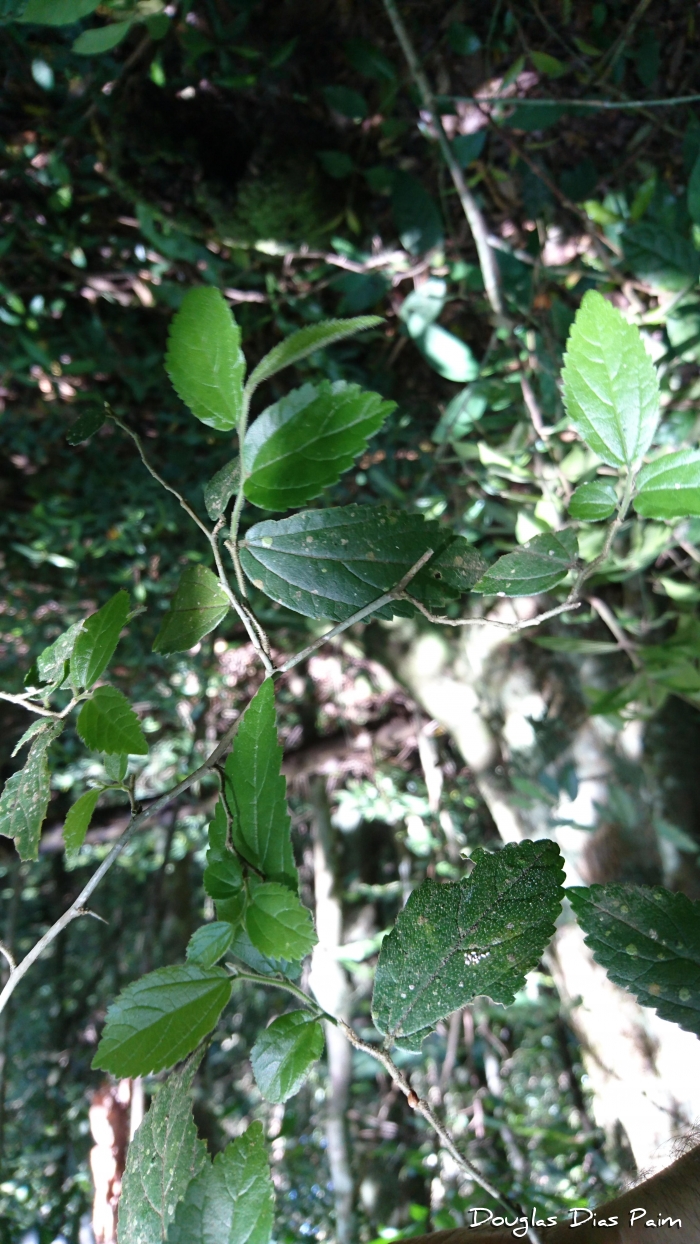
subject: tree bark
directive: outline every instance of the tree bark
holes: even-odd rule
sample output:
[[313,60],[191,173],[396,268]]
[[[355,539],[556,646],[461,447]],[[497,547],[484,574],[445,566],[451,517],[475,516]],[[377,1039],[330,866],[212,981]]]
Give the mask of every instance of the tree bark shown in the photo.
[[[324,778],[315,777],[310,784],[310,797],[313,811],[312,826],[314,845],[315,911],[318,942],[313,952],[309,984],[320,1005],[330,1014],[350,1022],[350,992],[346,974],[337,959],[337,949],[342,943],[342,909],[337,878],[335,829],[332,825]],[[352,1073],[352,1048],[337,1027],[326,1022],[325,1027],[328,1073],[326,1121],[327,1154],[333,1187],[337,1244],[352,1244],[354,1236],[354,1185],[350,1157],[346,1118]]]

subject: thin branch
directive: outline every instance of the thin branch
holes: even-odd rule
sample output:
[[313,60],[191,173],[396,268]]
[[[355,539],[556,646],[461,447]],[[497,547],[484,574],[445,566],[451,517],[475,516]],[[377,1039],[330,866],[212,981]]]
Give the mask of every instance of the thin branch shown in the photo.
[[350,617],[339,623],[291,658],[281,666],[275,669],[274,673],[284,673],[291,669],[304,660],[319,648],[356,623],[395,600],[403,598],[403,593],[406,586],[433,554],[434,550],[428,548],[393,589],[355,612]]
[[[177,499],[180,505],[205,536],[212,550],[220,583],[230,602],[243,624],[268,674],[272,673],[273,667],[269,657],[269,645],[266,635],[258,623],[242,605],[231,588],[227,578],[221,557],[217,538],[221,525],[220,520],[211,531],[178,490],[169,485],[152,465],[145,454],[140,437],[112,412],[110,407],[105,403],[110,419],[134,441],[144,466],[151,475],[163,488]],[[237,575],[239,571],[236,558],[234,558]],[[241,595],[246,596],[244,587]]]
[[282,989],[296,997],[314,1013],[315,1017],[320,1018],[334,1025],[339,1024],[336,1019],[316,1004],[312,998],[301,989],[288,980],[273,976],[264,976],[250,972],[240,971],[236,965],[226,964],[232,973],[234,980],[241,980]]
[[[422,1115],[437,1135],[442,1145],[462,1170],[510,1214],[527,1217],[522,1209],[498,1191],[490,1182],[459,1150],[450,1134],[436,1115],[428,1102],[417,1095],[403,1073],[396,1065],[386,1051],[361,1039],[348,1024],[341,1020],[337,1020],[338,1026],[354,1048],[367,1054],[382,1065],[398,1088],[403,1092],[412,1108]],[[532,1244],[541,1244],[540,1237],[532,1227],[528,1227],[528,1237]]]
[[475,617],[456,619],[443,618],[433,614],[417,600],[405,592],[402,598],[418,609],[425,618],[434,624],[457,627],[466,626],[494,626],[512,632],[517,632],[540,625],[551,618],[581,607],[581,601],[569,600],[563,604],[532,618],[512,623],[488,617]]
[[38,705],[23,695],[15,695],[3,692],[0,692],[0,699],[16,704],[38,715],[49,718],[56,719],[60,719],[62,714],[45,708]]
[[10,968],[11,973],[15,972],[17,969],[15,960],[9,948],[0,941],[0,954],[2,954],[6,960]]
[[4,1010],[17,985],[44,951],[73,920],[85,914],[95,915],[85,910],[86,902],[138,830],[147,821],[157,814],[216,766],[218,761],[228,748],[237,730],[241,719],[239,718],[225,733],[207,760],[193,772],[143,810],[136,813],[120,838],[70,906],[11,971],[8,981],[0,994],[0,1014]]
[[476,246],[488,301],[498,322],[505,322],[503,301],[501,297],[499,272],[493,251],[489,242],[489,231],[480,209],[465,180],[461,169],[454,155],[442,123],[433,93],[394,0],[383,0],[385,9],[401,47],[413,79],[421,95],[425,108],[429,112],[443,156],[459,198]]
[[628,110],[689,104],[700,101],[700,95],[689,95],[649,100],[619,100],[563,98],[522,97],[490,95],[484,96],[450,95],[443,97],[457,102],[474,104],[478,106],[500,104],[507,104],[519,107],[530,105],[534,106],[549,105],[556,107],[569,106],[605,110]]
[[635,669],[639,670],[642,666],[642,662],[636,651],[636,646],[626,635],[606,603],[596,596],[588,596],[588,601],[608,628],[616,640],[619,646],[628,656]]
[[240,472],[238,488],[231,517],[230,536],[226,544],[232,558],[238,587],[241,597],[245,599],[248,595],[238,550],[238,536],[241,514],[244,502],[244,486],[247,474],[244,459],[244,446],[248,423],[251,393],[246,383],[243,393],[243,399],[242,408],[237,427],[237,431],[239,446],[239,454]]

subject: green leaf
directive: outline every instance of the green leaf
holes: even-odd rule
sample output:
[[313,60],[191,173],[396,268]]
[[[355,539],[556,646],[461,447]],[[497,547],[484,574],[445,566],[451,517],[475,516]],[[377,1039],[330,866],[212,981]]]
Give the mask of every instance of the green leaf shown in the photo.
[[333,319],[306,326],[293,333],[264,356],[251,374],[246,387],[251,392],[263,382],[283,369],[297,362],[318,350],[323,349],[343,339],[357,334],[382,323],[382,318],[377,316],[361,316],[348,319]]
[[236,926],[242,921],[247,901],[247,893],[243,885],[243,871],[238,858],[227,845],[228,823],[223,800],[219,799],[214,816],[208,828],[209,846],[207,853],[207,866],[204,871],[203,880],[205,892],[216,901],[218,920]]
[[49,747],[62,731],[64,722],[49,722],[42,732],[35,734],[24,768],[10,776],[5,784],[0,800],[0,835],[13,839],[20,858],[24,861],[37,859],[41,828],[47,812],[50,796],[50,776],[46,754]]
[[595,958],[606,970],[611,980],[634,994],[642,1005],[654,1008],[660,1016],[700,1036],[700,902],[690,900],[684,893],[674,893],[662,888],[611,884],[568,888],[566,892]]
[[19,751],[39,733],[46,731],[48,723],[46,718],[38,717],[33,720],[17,742],[11,754],[12,760],[17,755]]
[[242,889],[243,883],[243,875],[241,866],[236,856],[229,849],[222,856],[212,858],[212,851],[208,852],[208,864],[204,871],[203,881],[205,892],[217,902],[229,900],[236,897]]
[[192,1181],[208,1164],[205,1142],[198,1138],[191,1110],[190,1091],[193,1078],[202,1058],[196,1054],[158,1090],[147,1113],[129,1145],[119,1204],[118,1244],[164,1244],[177,1207]]
[[92,750],[105,752],[109,754],[118,753],[144,755],[148,753],[148,746],[136,716],[124,695],[113,686],[101,686],[96,689],[91,698],[84,703],[77,720],[78,733],[85,744]]
[[[343,620],[394,587],[429,547],[439,554],[455,538],[449,530],[424,521],[420,515],[388,511],[384,507],[352,506],[305,511],[284,519],[262,521],[248,530],[239,550],[243,569],[254,585],[278,602],[307,617]],[[445,596],[431,596],[426,586],[429,581],[422,573],[410,583],[411,592],[425,601],[442,600]],[[393,602],[379,617],[410,611]]]
[[71,806],[64,822],[63,835],[66,851],[77,852],[83,844],[98,800],[101,793],[99,789],[89,789]]
[[700,157],[699,155],[694,164],[689,178],[687,194],[688,211],[691,218],[694,223],[700,225]]
[[323,1054],[324,1036],[322,1026],[305,1011],[297,1010],[274,1020],[260,1035],[254,1045],[250,1056],[256,1081],[262,1095],[268,1102],[281,1103],[296,1094],[306,1079],[312,1065]]
[[230,500],[237,493],[240,481],[240,463],[238,455],[221,468],[204,487],[204,498],[208,516],[215,522],[224,514]]
[[572,495],[569,506],[569,512],[572,518],[585,521],[597,521],[609,517],[617,507],[617,496],[614,488],[610,482],[598,479],[580,485]]
[[124,779],[128,769],[128,754],[115,753],[110,755],[103,752],[102,762],[107,778],[112,782],[121,783]]
[[190,961],[196,962],[205,968],[213,967],[230,947],[234,937],[234,929],[229,922],[221,921],[216,921],[204,925],[197,929],[190,939],[186,951],[186,958]]
[[391,204],[395,222],[402,244],[411,254],[418,255],[442,246],[444,241],[443,223],[440,212],[435,202],[418,178],[409,173],[401,171],[394,176]]
[[39,655],[36,662],[37,670],[42,683],[52,683],[63,680],[66,662],[70,657],[78,637],[85,623],[81,621],[70,627]]
[[72,48],[73,52],[80,55],[95,55],[110,50],[116,46],[125,38],[134,23],[128,20],[86,30],[74,41]]
[[344,116],[352,120],[364,120],[368,114],[368,106],[366,101],[360,93],[350,88],[343,86],[326,86],[323,92],[329,107]]
[[410,595],[416,594],[416,585],[421,586],[424,581],[435,583],[441,582],[461,594],[473,589],[474,585],[486,570],[486,564],[481,556],[468,542],[464,537],[457,536],[448,544],[444,550],[432,558],[426,566],[406,588]]
[[415,342],[423,355],[436,372],[444,378],[457,383],[464,383],[475,379],[479,372],[479,365],[470,347],[459,338],[439,325],[431,324]]
[[635,275],[663,289],[680,290],[696,279],[700,270],[700,257],[691,242],[676,230],[665,227],[658,222],[644,221],[625,230],[623,241],[625,258]]
[[104,409],[95,408],[83,412],[71,425],[66,434],[66,439],[69,445],[75,446],[89,439],[105,423],[107,416]]
[[82,629],[76,639],[71,656],[70,669],[71,681],[80,689],[91,687],[104,671],[113,655],[130,612],[129,594],[124,590],[120,590],[98,611],[89,617],[82,625]]
[[190,960],[185,964],[159,968],[127,986],[108,1009],[105,1027],[92,1066],[120,1077],[147,1075],[164,1069],[186,1057],[215,1026],[231,992],[231,980],[224,970],[218,967],[206,968]]
[[478,847],[472,857],[476,862],[471,875],[454,884],[428,880],[412,892],[391,933],[383,940],[377,968],[372,1005],[375,1026],[393,1042],[420,1033],[479,995],[487,995],[497,1003],[508,1004],[523,985],[525,974],[536,966],[553,933],[562,898],[563,862],[555,843],[542,839],[507,845],[493,855]]
[[229,1145],[193,1180],[176,1212],[175,1221],[167,1234],[167,1244],[268,1244],[272,1233],[274,1210],[274,1192],[270,1174],[262,1124],[254,1121],[245,1133]]
[[645,517],[666,519],[692,515],[700,515],[700,450],[683,450],[660,457],[643,467],[637,479],[638,492],[634,500],[634,509]]
[[656,372],[637,329],[628,323],[617,309],[597,292],[591,290],[585,294],[570,333],[562,376],[564,401],[569,418],[579,434],[594,452],[608,465],[633,467],[641,461],[651,442],[659,418],[659,390]]
[[17,20],[21,22],[59,26],[72,24],[93,12],[98,6],[101,0],[28,0],[23,12]]
[[578,546],[575,533],[568,528],[556,533],[548,533],[537,536],[511,553],[501,557],[474,586],[473,590],[479,593],[510,596],[532,596],[549,590],[564,579],[577,560]]
[[193,647],[219,624],[229,610],[230,603],[215,574],[202,564],[196,564],[184,570],[174,597],[164,617],[153,645],[154,652],[167,653],[187,650]]
[[297,507],[318,496],[327,487],[335,483],[367,445],[368,439],[378,431],[396,403],[383,401],[379,394],[363,391],[358,385],[325,381],[318,385],[307,384],[291,392],[261,414],[247,433],[244,454],[247,476],[244,487],[245,496],[254,504],[268,510],[286,510]]
[[225,766],[224,793],[232,817],[231,834],[234,847],[251,864],[271,880],[278,882],[296,891],[298,882],[291,844],[290,821],[285,798],[286,780],[281,774],[282,750],[278,743],[273,682],[266,679],[246,709]]
[[536,51],[530,52],[530,57],[537,70],[546,76],[555,78],[566,74],[569,70],[567,65],[557,58],[547,53]]
[[200,421],[221,431],[231,430],[237,425],[243,406],[243,379],[245,371],[245,361],[240,345],[240,331],[225,300],[219,291],[209,286],[189,289],[171,325],[165,365],[172,384],[181,398]]
[[310,911],[302,905],[298,897],[285,886],[274,882],[254,884],[251,879],[249,883],[251,890],[251,900],[245,914],[245,928],[254,946],[264,955],[276,959],[301,960],[317,942]]

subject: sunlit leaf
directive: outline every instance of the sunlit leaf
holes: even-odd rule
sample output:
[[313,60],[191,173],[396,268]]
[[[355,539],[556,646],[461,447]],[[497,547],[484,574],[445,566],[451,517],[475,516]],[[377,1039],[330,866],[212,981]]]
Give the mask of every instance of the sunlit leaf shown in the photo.
[[279,882],[297,891],[297,874],[292,851],[289,816],[285,799],[286,781],[281,773],[282,749],[278,744],[273,679],[266,679],[246,709],[225,766],[224,794],[231,814],[231,836],[234,848],[269,880]]
[[190,1185],[184,1198],[177,1208],[174,1222],[167,1235],[167,1244],[268,1244],[272,1233],[274,1209],[274,1191],[270,1173],[262,1124],[254,1121],[245,1132],[216,1156],[213,1164],[208,1163]]
[[298,1092],[308,1075],[311,1067],[323,1052],[324,1037],[321,1025],[305,1011],[297,1010],[276,1019],[258,1036],[250,1055],[257,1085],[266,1101],[277,1103],[283,1102]]
[[581,437],[604,462],[614,466],[633,466],[640,463],[651,442],[659,418],[659,387],[655,369],[636,328],[627,322],[619,311],[596,291],[585,294],[569,336],[562,379],[565,404],[569,418]]
[[203,925],[192,934],[186,950],[186,958],[206,968],[213,967],[230,947],[234,936],[234,929],[230,923],[225,921],[214,921]]
[[176,391],[195,416],[204,423],[221,431],[231,430],[237,425],[242,410],[245,361],[240,344],[240,331],[225,300],[219,291],[208,285],[189,289],[171,325],[165,367]]
[[246,911],[245,920],[246,930],[253,944],[263,955],[274,959],[301,960],[317,942],[310,911],[302,905],[298,897],[286,886],[271,882],[251,885],[251,901]]
[[46,754],[49,747],[62,731],[64,723],[52,721],[45,724],[45,729],[34,735],[26,763],[23,768],[9,777],[0,796],[0,835],[14,839],[16,849],[22,860],[37,860],[41,828],[47,812],[50,796],[50,776]]
[[88,748],[110,754],[118,753],[144,755],[148,753],[148,745],[140,727],[138,718],[131,708],[125,696],[113,686],[101,686],[94,691],[92,697],[84,703],[77,720],[77,732]]
[[36,665],[41,683],[52,683],[63,680],[66,662],[70,657],[78,637],[84,625],[82,621],[73,625],[62,634],[49,646],[41,652],[37,658]]
[[597,521],[609,517],[617,507],[617,495],[611,482],[597,479],[579,486],[572,495],[569,505],[569,512],[572,518],[585,521]]
[[223,969],[216,967],[206,968],[191,960],[184,964],[160,968],[127,986],[108,1009],[105,1027],[92,1065],[119,1077],[145,1075],[162,1070],[185,1058],[214,1027],[231,994],[231,979]]
[[661,457],[643,467],[637,479],[638,492],[634,500],[634,507],[638,513],[646,517],[667,519],[700,514],[700,449],[679,451]]
[[250,376],[246,387],[251,392],[260,384],[281,370],[299,361],[315,351],[325,348],[341,340],[377,326],[383,322],[380,316],[360,316],[349,319],[333,319],[305,326],[293,333],[271,350],[258,364]]
[[529,596],[548,591],[562,581],[576,562],[578,555],[577,537],[573,531],[565,529],[556,533],[543,534],[535,537],[514,551],[499,558],[475,585],[472,590],[479,593],[509,596]]
[[184,1196],[191,1182],[208,1163],[205,1143],[198,1138],[192,1115],[190,1091],[193,1078],[201,1059],[201,1054],[195,1054],[180,1071],[173,1073],[155,1094],[149,1109],[129,1145],[119,1204],[118,1231],[118,1244],[164,1244],[178,1204]]
[[100,789],[89,789],[71,807],[66,816],[63,829],[63,835],[66,851],[75,852],[82,846],[94,812],[100,793]]
[[366,446],[369,438],[377,432],[396,403],[382,401],[380,396],[343,381],[332,383],[326,381],[317,386],[309,384],[291,392],[259,416],[247,434],[244,453],[247,475],[244,490],[246,497],[256,505],[269,510],[287,510],[301,505],[317,496],[340,478]]
[[75,641],[70,660],[71,681],[79,688],[89,688],[102,674],[111,660],[130,612],[129,594],[124,590],[120,590],[100,609],[85,621]]

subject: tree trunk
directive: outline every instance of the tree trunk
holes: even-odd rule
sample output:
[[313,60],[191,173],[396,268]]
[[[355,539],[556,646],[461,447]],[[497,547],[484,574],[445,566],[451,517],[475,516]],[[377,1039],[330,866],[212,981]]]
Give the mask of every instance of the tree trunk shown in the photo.
[[[337,881],[335,831],[331,822],[324,778],[317,777],[312,780],[310,794],[313,812],[315,911],[318,942],[313,952],[309,984],[319,1004],[330,1014],[350,1022],[350,994],[346,973],[338,962],[336,952],[342,941],[342,910]],[[328,1075],[326,1114],[327,1153],[334,1193],[337,1244],[352,1244],[354,1233],[354,1186],[349,1151],[346,1117],[352,1073],[352,1047],[334,1025],[325,1023]]]
[[[592,833],[566,827],[548,828],[545,808],[524,811],[516,802],[500,762],[516,757],[526,758],[537,742],[532,722],[547,716],[546,692],[527,663],[524,643],[497,627],[466,628],[455,642],[436,630],[417,632],[406,646],[407,628],[405,623],[395,630],[402,652],[393,641],[394,666],[423,709],[453,737],[504,842],[545,835],[557,840],[565,860],[567,885],[617,880],[654,881],[653,870],[660,863],[653,830],[639,826],[633,843],[619,841],[616,855],[615,827],[602,824]],[[647,1175],[671,1162],[673,1145],[700,1114],[700,1041],[665,1020],[610,982],[603,968],[596,964],[569,912],[565,912],[549,955],[551,969],[582,1048],[596,1122],[611,1136],[622,1126],[639,1170]],[[558,810],[561,817],[593,828],[601,821],[600,806],[605,801],[615,748],[629,762],[639,761],[642,739],[639,723],[632,723],[615,737],[601,719],[588,719],[581,714],[568,751],[578,771],[579,789],[575,801]],[[492,616],[512,619],[514,608],[520,618],[535,612],[535,601],[520,600],[499,605]],[[622,860],[628,862],[636,849],[641,876],[613,875]],[[489,723],[497,718],[504,722],[498,734]]]

